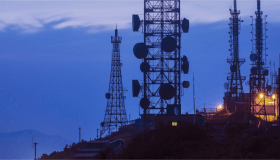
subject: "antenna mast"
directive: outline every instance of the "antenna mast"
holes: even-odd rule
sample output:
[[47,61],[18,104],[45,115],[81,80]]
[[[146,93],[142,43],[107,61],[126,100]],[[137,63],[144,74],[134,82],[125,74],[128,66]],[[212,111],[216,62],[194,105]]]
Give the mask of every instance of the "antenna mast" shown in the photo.
[[81,142],[81,127],[79,125],[79,142]]
[[104,95],[107,99],[107,105],[103,122],[101,122],[100,138],[107,130],[109,134],[114,130],[117,131],[120,127],[128,123],[127,118],[125,107],[125,97],[124,95],[127,90],[123,87],[122,80],[121,68],[123,64],[121,63],[120,56],[120,44],[122,40],[122,36],[118,36],[118,30],[116,27],[115,32],[115,36],[111,36],[111,42],[113,45],[112,55],[111,70],[109,86],[109,92]]
[[[267,50],[266,45],[266,37],[267,39],[266,32],[266,23],[267,25],[266,18],[268,16],[262,17],[263,11],[261,11],[261,1],[257,0],[257,11],[255,11],[256,18],[254,19],[251,15],[252,21],[252,51],[250,55],[250,59],[252,62],[252,66],[250,76],[250,82],[251,106],[252,110],[250,111],[254,114],[262,114],[266,115],[266,110],[265,105],[260,105],[260,103],[264,103],[265,99],[266,96],[270,95],[272,90],[272,86],[268,85],[268,81],[266,77],[267,76],[269,75],[268,67],[266,65],[266,55],[267,57],[266,50]],[[258,94],[264,94],[264,98],[258,99],[257,100]],[[260,109],[255,109],[257,108],[262,108]]]
[[230,76],[226,77],[229,82],[229,87],[228,96],[231,97],[235,97],[236,101],[237,101],[239,96],[241,96],[240,93],[243,93],[243,88],[242,84],[243,82],[246,78],[245,76],[241,76],[240,70],[240,66],[245,62],[245,58],[239,58],[239,37],[241,22],[243,22],[239,17],[240,11],[237,10],[237,5],[236,0],[234,0],[234,10],[229,9],[231,16],[229,25],[230,27],[230,33],[229,31],[230,37],[230,50],[229,48],[231,58],[228,58],[227,61],[230,65]]
[[193,74],[193,98],[194,112],[194,125],[195,123],[195,116],[196,112],[195,107],[195,92],[194,79],[194,71]]
[[33,147],[33,136],[32,138],[32,146],[35,150],[35,156],[34,160],[36,160],[36,148],[38,143],[35,142]]
[[[140,105],[143,110],[144,120],[144,126],[146,126],[146,121],[150,121],[154,115],[153,113],[160,115],[164,114],[168,114],[169,109],[177,107],[178,111],[177,114],[181,114],[181,88],[182,90],[181,74],[182,70],[186,75],[189,70],[189,63],[187,57],[183,58],[181,56],[181,32],[188,33],[189,27],[189,21],[186,19],[181,20],[180,8],[180,0],[144,0],[144,20],[140,20],[139,15],[133,15],[132,18],[133,21],[132,25],[133,31],[138,31],[140,26],[142,26],[144,30],[144,35],[143,42],[135,44],[133,51],[137,59],[142,59],[142,63],[140,64],[140,68],[143,73],[143,95],[140,101]],[[133,80],[133,97],[138,97],[140,86],[138,80]],[[189,87],[189,82],[187,82],[185,86]]]

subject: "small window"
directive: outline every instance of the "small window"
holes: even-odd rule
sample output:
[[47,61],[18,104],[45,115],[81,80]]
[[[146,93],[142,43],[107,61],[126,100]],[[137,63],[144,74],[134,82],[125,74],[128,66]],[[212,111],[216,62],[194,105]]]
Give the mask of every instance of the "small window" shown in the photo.
[[172,126],[177,126],[177,122],[172,122]]

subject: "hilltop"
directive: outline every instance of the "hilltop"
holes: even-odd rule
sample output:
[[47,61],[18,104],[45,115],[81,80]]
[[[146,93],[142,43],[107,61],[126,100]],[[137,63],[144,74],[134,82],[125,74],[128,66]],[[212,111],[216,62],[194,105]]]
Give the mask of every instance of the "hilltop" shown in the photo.
[[[191,124],[183,124],[177,127],[167,126],[158,129],[150,130],[132,137],[125,145],[117,149],[118,150],[109,147],[94,158],[103,159],[136,159],[166,159],[164,158],[173,159],[241,159],[249,159],[258,158],[265,159],[269,158],[278,159],[280,158],[280,153],[277,151],[280,146],[279,135],[274,134],[270,131],[262,124],[259,126],[253,124],[241,123],[237,123],[236,119],[243,119],[239,117],[244,113],[235,113],[229,117],[219,120],[219,122],[226,122],[233,121],[227,125],[218,126],[220,124],[209,121],[207,130],[206,125],[202,128],[197,125]],[[259,120],[252,116],[248,119]]]

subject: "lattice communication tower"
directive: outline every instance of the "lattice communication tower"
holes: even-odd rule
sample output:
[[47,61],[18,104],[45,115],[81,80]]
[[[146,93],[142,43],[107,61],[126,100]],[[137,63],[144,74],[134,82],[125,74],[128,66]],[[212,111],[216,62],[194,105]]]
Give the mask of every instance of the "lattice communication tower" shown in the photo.
[[243,93],[243,88],[242,84],[243,82],[246,78],[245,76],[241,76],[240,70],[240,66],[245,62],[245,59],[241,58],[239,58],[239,37],[241,22],[244,22],[239,18],[240,11],[237,10],[237,7],[236,0],[234,0],[234,10],[230,9],[229,9],[231,16],[229,25],[230,29],[230,41],[229,39],[230,45],[230,49],[229,49],[231,57],[227,59],[227,61],[230,65],[230,76],[227,77],[228,83],[225,84],[225,88],[227,89],[227,95],[225,96],[232,97],[236,97],[236,99],[242,95],[239,93]]
[[181,57],[181,32],[187,33],[189,29],[189,20],[180,18],[180,0],[144,0],[144,20],[140,20],[140,18],[137,14],[132,16],[132,25],[133,31],[138,31],[140,27],[143,27],[144,35],[144,42],[136,44],[133,49],[134,55],[139,59],[143,59],[139,69],[143,72],[143,83],[141,88],[138,80],[132,80],[133,90],[133,97],[137,97],[141,89],[142,88],[143,98],[139,101],[144,113],[145,120],[149,118],[145,116],[152,114],[151,110],[157,114],[166,114],[170,110],[174,111],[175,115],[181,114],[181,97],[182,87],[187,88],[189,87],[189,82],[185,81],[181,83],[181,72],[187,74],[189,70],[189,62],[186,56]]
[[122,38],[123,37],[118,36],[118,31],[119,30],[115,29],[115,36],[111,36],[111,43],[113,44],[112,57],[111,66],[111,70],[109,86],[109,92],[104,95],[107,99],[107,105],[105,113],[104,121],[102,122],[101,123],[101,135],[103,135],[107,130],[109,134],[113,131],[117,131],[119,127],[120,127],[128,123],[127,118],[125,107],[125,98],[124,94],[127,90],[123,87],[122,80],[121,68],[122,64],[120,60],[120,45]]
[[[252,104],[251,110],[254,114],[258,114],[263,113],[261,114],[266,114],[266,112],[265,105],[261,105],[261,104],[263,100],[262,99],[258,99],[259,94],[263,94],[263,96],[269,96],[271,93],[271,89],[272,89],[271,85],[268,85],[266,75],[267,77],[269,73],[268,68],[266,65],[266,55],[267,57],[266,50],[266,37],[267,39],[266,33],[267,29],[266,28],[267,21],[266,23],[266,15],[263,19],[262,14],[264,13],[260,10],[261,8],[260,0],[257,0],[257,11],[255,11],[256,18],[254,19],[251,15],[252,21],[252,51],[250,55],[250,59],[252,62],[252,66],[250,75],[250,79],[249,84],[250,84],[251,106]],[[254,110],[259,106],[262,106],[261,109]]]

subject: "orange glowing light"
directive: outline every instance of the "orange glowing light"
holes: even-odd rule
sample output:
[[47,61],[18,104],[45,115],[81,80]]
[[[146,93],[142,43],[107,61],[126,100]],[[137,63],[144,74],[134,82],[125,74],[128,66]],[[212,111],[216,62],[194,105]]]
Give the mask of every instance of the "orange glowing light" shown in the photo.
[[177,122],[172,122],[172,126],[177,126]]
[[264,96],[265,95],[261,93],[260,96],[260,98],[263,98]]
[[272,98],[275,99],[277,97],[274,95],[272,95]]
[[220,105],[216,108],[220,110],[223,108],[222,105]]

